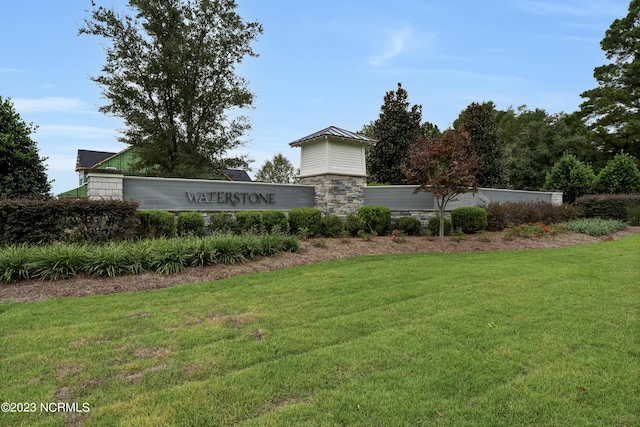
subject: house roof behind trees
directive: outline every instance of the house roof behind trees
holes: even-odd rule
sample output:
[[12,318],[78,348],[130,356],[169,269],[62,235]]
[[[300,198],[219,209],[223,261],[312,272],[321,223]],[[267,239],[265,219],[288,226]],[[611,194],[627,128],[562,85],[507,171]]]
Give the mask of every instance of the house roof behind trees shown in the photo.
[[77,154],[76,171],[79,171],[83,169],[92,168],[107,159],[117,154],[118,153],[87,150],[79,149]]
[[[128,151],[132,148],[129,147],[119,153],[87,150],[79,149],[77,154],[76,171],[80,171],[86,169],[100,168],[103,163],[112,158]],[[218,171],[226,178],[231,181],[240,181],[251,182],[252,180],[246,171],[233,169],[223,169]]]

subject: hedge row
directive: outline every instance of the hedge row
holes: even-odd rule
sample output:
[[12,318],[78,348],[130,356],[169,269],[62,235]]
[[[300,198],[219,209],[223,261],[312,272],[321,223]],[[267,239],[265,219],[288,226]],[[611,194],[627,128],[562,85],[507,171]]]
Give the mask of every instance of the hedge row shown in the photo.
[[0,222],[3,226],[0,232],[0,244],[38,243],[56,241],[102,241],[125,240],[135,237],[138,222],[137,215],[137,203],[113,200],[96,200],[64,198],[59,200],[7,199],[0,200]]
[[560,223],[581,217],[582,210],[579,207],[567,204],[560,205],[556,205],[546,202],[508,202],[504,203],[492,202],[482,207],[486,210],[487,216],[487,231],[499,231],[503,230],[512,224],[542,223],[549,224]]
[[[357,215],[348,215],[344,221],[336,215],[323,215],[319,209],[313,208],[294,208],[289,211],[288,216],[282,211],[274,210],[261,212],[257,211],[250,211],[238,212],[234,216],[228,213],[216,213],[211,215],[208,227],[210,232],[214,233],[229,232],[241,233],[246,232],[282,232],[300,236],[304,238],[314,236],[338,237],[346,233],[357,236],[358,232],[385,234],[391,230],[391,212],[389,208],[381,206],[365,206],[360,209]],[[409,228],[412,233],[416,225],[413,222]]]
[[581,197],[576,200],[575,204],[582,209],[584,217],[589,218],[597,218],[606,219],[627,220],[627,208],[640,207],[640,194],[598,194],[596,195],[590,195]]

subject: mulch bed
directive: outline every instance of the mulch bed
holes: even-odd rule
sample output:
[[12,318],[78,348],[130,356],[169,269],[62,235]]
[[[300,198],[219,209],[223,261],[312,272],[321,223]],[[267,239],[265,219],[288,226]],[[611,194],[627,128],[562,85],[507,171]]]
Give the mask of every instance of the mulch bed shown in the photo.
[[594,237],[582,234],[568,233],[538,238],[519,238],[509,241],[504,239],[501,232],[470,236],[458,241],[455,237],[436,238],[416,237],[408,236],[403,243],[395,243],[390,236],[378,236],[369,241],[360,238],[340,239],[319,238],[301,242],[300,251],[295,253],[283,253],[277,256],[252,260],[232,265],[217,265],[187,269],[183,272],[169,275],[160,275],[150,272],[140,275],[130,275],[111,278],[99,278],[83,275],[53,282],[46,282],[39,280],[23,281],[0,286],[0,302],[8,301],[35,302],[55,298],[78,297],[164,288],[182,284],[208,282],[245,274],[256,273],[314,263],[360,256],[401,253],[452,252],[464,252],[543,249],[602,242],[608,240],[616,240],[628,235],[640,232],[640,227],[629,227],[624,230],[605,237]]

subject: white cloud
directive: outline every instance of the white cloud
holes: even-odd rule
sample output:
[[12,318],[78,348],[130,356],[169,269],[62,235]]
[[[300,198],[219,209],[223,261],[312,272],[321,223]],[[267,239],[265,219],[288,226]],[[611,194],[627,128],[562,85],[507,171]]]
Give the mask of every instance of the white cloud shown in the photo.
[[73,175],[76,165],[76,156],[62,155],[57,155],[48,155],[45,163],[47,167],[47,171],[52,172],[62,172],[69,173]]
[[42,136],[63,136],[67,138],[87,140],[88,139],[108,139],[114,141],[118,138],[118,131],[111,128],[105,128],[93,126],[61,125],[45,125],[38,126],[35,139]]
[[378,67],[383,65],[392,59],[402,54],[407,48],[409,40],[411,36],[411,30],[407,25],[405,27],[397,31],[391,33],[385,49],[381,54],[370,57],[368,62],[373,66]]
[[46,97],[37,99],[19,98],[12,99],[15,109],[20,113],[47,112],[79,112],[88,109],[88,105],[80,99],[76,98],[54,97]]

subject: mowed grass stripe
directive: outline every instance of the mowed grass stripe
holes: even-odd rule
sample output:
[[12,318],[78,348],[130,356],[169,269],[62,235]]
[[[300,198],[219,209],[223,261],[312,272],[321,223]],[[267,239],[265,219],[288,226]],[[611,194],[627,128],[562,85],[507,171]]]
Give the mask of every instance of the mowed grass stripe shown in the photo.
[[[410,254],[358,258],[147,292],[28,303],[0,303],[1,354],[0,394],[6,401],[63,400],[89,402],[93,409],[81,419],[89,425],[434,425],[631,425],[640,421],[637,405],[639,369],[640,238],[632,235],[620,241],[552,250],[461,254]],[[66,425],[65,414],[1,414],[1,425]]]

